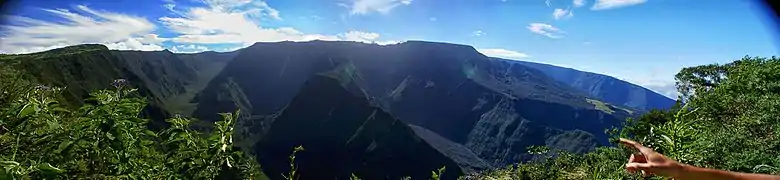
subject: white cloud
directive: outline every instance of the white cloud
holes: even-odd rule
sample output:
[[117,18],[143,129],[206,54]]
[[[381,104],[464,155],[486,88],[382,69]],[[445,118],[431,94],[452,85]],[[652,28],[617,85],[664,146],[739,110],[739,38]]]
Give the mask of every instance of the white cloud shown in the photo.
[[168,10],[171,11],[176,11],[174,10],[175,4],[164,4],[163,7]]
[[[379,40],[380,35],[377,33],[357,31],[352,31],[335,35],[309,34],[300,31],[290,27],[268,28],[261,26],[261,19],[256,18],[252,18],[253,13],[249,7],[259,7],[257,3],[246,3],[240,0],[222,0],[230,3],[222,2],[215,4],[212,2],[207,2],[208,7],[193,7],[188,9],[184,15],[176,17],[163,17],[159,18],[160,22],[172,32],[178,34],[174,37],[170,39],[174,42],[188,44],[241,44],[247,46],[259,42],[300,41],[323,40],[334,41],[338,40],[362,42],[366,43],[377,42],[390,42]],[[264,9],[274,9],[269,6]]]
[[281,20],[280,12],[273,8],[263,1],[254,0],[203,0],[204,7],[183,7],[170,0],[163,7],[173,13],[167,16],[158,18],[159,22],[169,32],[173,34],[168,37],[159,37],[155,32],[155,24],[144,18],[128,15],[91,9],[85,6],[75,6],[74,10],[58,9],[42,9],[60,18],[52,20],[42,20],[18,16],[8,17],[9,23],[1,26],[0,39],[0,53],[28,53],[41,51],[73,45],[89,43],[103,44],[111,49],[124,50],[163,50],[162,43],[167,42],[177,43],[168,48],[181,52],[192,52],[203,51],[206,44],[221,44],[231,48],[242,48],[257,42],[299,41],[323,40],[334,41],[351,41],[381,44],[394,44],[401,41],[381,39],[378,33],[359,31],[355,30],[343,33],[329,35],[305,33],[290,27],[267,28],[259,25],[265,21],[274,20]]
[[472,35],[475,36],[481,36],[486,34],[481,30],[477,30],[477,31],[472,32]]
[[280,12],[277,10],[271,7],[264,1],[257,1],[259,2],[255,2],[255,5],[259,7],[262,12],[267,16],[271,17],[274,19],[278,20],[282,20],[282,18],[280,16]]
[[551,0],[545,0],[545,3],[547,7],[551,7]]
[[635,5],[641,4],[647,2],[647,0],[596,0],[595,4],[591,7],[591,10],[605,10],[618,8]]
[[439,20],[435,17],[432,17],[428,19],[431,21],[435,21]]
[[173,46],[170,50],[175,53],[195,53],[200,52],[207,51],[211,50],[209,48],[204,46],[195,45],[189,44],[191,45],[179,45]]
[[251,12],[245,11],[226,9],[219,5],[211,4],[211,7],[204,8],[200,7],[191,8],[181,17],[163,17],[159,18],[160,22],[174,32],[181,35],[173,38],[173,41],[179,43],[199,43],[203,44],[226,43],[239,43],[263,41],[263,42],[270,41],[299,40],[305,39],[306,35],[292,28],[279,28],[275,29],[267,28],[263,28],[258,25],[259,20],[255,19],[249,17]]
[[371,42],[377,39],[380,35],[376,33],[371,33],[356,31],[351,31],[346,33],[340,34],[341,38],[346,41],[366,42]]
[[557,20],[563,19],[567,19],[573,17],[573,13],[571,10],[567,10],[556,8],[553,13],[553,18]]
[[107,43],[103,45],[106,45],[109,49],[120,50],[130,50],[151,51],[159,51],[164,49],[163,47],[157,44],[151,43],[144,44],[142,41],[146,41],[142,38],[129,38],[125,40],[124,41],[112,43]]
[[542,23],[530,23],[527,27],[530,31],[539,34],[552,38],[559,38],[563,37],[559,34],[564,34],[565,32],[551,25]]
[[585,5],[586,1],[584,0],[573,0],[572,5],[573,3],[574,7],[581,7]]
[[658,84],[660,83],[648,84],[638,84],[655,92],[670,98],[676,100],[680,94],[677,90],[675,83],[671,82],[669,83],[664,83]]
[[372,12],[376,12],[384,14],[388,13],[393,9],[401,5],[408,5],[412,3],[412,0],[352,0],[352,4],[350,6],[342,3],[338,5],[348,7],[351,9],[350,14],[356,15],[360,15],[367,14]]
[[334,37],[331,39],[319,39],[322,40],[331,40],[350,41],[368,43],[375,43],[380,45],[384,45],[395,44],[399,43],[402,41],[386,40],[382,41],[378,40],[380,36],[378,33],[374,33],[357,31],[348,31],[350,32],[340,34],[336,37]]
[[8,24],[2,25],[2,40],[0,44],[3,53],[28,53],[42,51],[72,45],[91,43],[105,44],[112,48],[117,48],[133,50],[158,49],[157,40],[163,41],[163,39],[157,39],[156,35],[150,35],[156,26],[144,18],[128,15],[110,12],[95,10],[83,5],[79,5],[75,7],[76,13],[66,9],[41,9],[44,11],[58,17],[60,21],[49,21],[19,16],[12,16],[7,19]]
[[530,57],[527,54],[515,51],[504,49],[477,49],[477,51],[487,56],[494,57],[506,58],[511,59],[518,59]]

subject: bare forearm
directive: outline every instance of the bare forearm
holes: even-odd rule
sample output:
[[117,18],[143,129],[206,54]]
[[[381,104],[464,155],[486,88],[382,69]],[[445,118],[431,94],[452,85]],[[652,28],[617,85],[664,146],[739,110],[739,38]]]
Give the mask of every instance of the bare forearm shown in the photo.
[[763,174],[740,173],[713,169],[702,168],[688,165],[684,165],[681,171],[677,177],[674,177],[674,179],[679,180],[695,180],[699,179],[718,180],[780,180],[780,176],[767,175]]

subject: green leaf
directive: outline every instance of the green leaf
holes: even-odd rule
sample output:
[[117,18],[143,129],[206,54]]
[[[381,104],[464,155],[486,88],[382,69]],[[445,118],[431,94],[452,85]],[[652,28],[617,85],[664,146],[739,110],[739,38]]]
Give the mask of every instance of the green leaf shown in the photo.
[[48,163],[42,163],[44,164],[40,164],[36,167],[40,170],[46,173],[57,174],[64,172],[64,170],[57,168],[53,166]]
[[5,167],[15,167],[20,165],[20,163],[13,161],[0,161],[0,166]]
[[65,140],[67,141],[64,141],[59,145],[57,151],[56,149],[55,154],[59,154],[60,153],[70,146],[72,143],[73,145],[73,141]]
[[150,130],[145,130],[144,133],[145,134],[149,136],[156,137],[157,137],[157,134]]
[[55,107],[54,109],[53,107],[53,111],[58,112],[66,112],[64,113],[71,112],[67,109],[59,107]]
[[107,138],[110,140],[114,140],[115,138],[113,134],[111,133],[106,133]]
[[674,146],[674,141],[672,139],[665,135],[661,135],[662,139],[663,137],[664,139],[669,146]]
[[26,103],[22,109],[21,109],[17,115],[17,117],[21,118],[26,117],[35,111],[35,109],[33,105],[30,104],[32,103]]

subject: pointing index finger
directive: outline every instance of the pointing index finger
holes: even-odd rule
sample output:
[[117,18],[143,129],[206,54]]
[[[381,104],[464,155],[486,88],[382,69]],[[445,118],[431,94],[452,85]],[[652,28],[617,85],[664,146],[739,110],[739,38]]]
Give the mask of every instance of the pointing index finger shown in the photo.
[[648,154],[653,151],[652,150],[644,146],[637,142],[630,140],[622,138],[619,138],[620,142],[624,144],[632,147],[638,150],[642,153],[644,154]]

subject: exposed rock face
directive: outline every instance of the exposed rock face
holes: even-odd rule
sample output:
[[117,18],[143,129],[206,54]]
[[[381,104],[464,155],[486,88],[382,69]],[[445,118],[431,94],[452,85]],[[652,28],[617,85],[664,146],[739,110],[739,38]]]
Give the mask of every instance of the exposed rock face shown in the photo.
[[433,171],[441,167],[448,167],[444,179],[453,179],[462,173],[457,164],[439,152],[415,134],[410,127],[379,108],[371,105],[368,99],[355,84],[323,75],[317,75],[308,80],[299,92],[283,110],[273,123],[258,145],[255,150],[266,174],[273,179],[281,179],[281,174],[289,172],[288,156],[296,146],[301,145],[306,149],[297,154],[296,161],[299,168],[298,172],[301,179],[349,179],[352,172],[364,179],[398,179],[407,176],[417,179],[427,179]]
[[643,111],[648,111],[654,109],[666,109],[670,108],[675,104],[674,100],[652,91],[646,88],[605,75],[581,71],[573,69],[544,64],[530,62],[516,61],[519,64],[537,69],[549,76],[568,85],[585,92],[592,96],[602,100],[607,103],[619,105],[636,109]]
[[[446,148],[455,146],[433,146],[438,150],[459,163],[465,169],[484,166],[483,162],[491,165],[504,165],[528,158],[525,146],[551,144],[556,148],[584,152],[599,144],[606,144],[607,137],[603,129],[619,124],[629,113],[625,110],[604,104],[597,108],[596,101],[589,101],[586,94],[551,78],[541,71],[508,61],[489,58],[477,52],[473,47],[453,44],[413,41],[387,46],[349,42],[312,41],[307,42],[258,43],[243,50],[225,68],[198,97],[201,102],[195,114],[204,119],[214,118],[217,112],[231,111],[240,108],[249,114],[244,118],[253,121],[264,121],[249,128],[261,131],[253,134],[260,134],[276,129],[270,126],[276,118],[270,118],[286,107],[308,79],[319,73],[335,70],[350,72],[348,82],[364,94],[370,103],[406,123],[416,125],[436,134],[440,137],[464,146],[482,159],[466,158],[462,149],[455,151]],[[442,140],[423,131],[415,131],[428,142]]]

